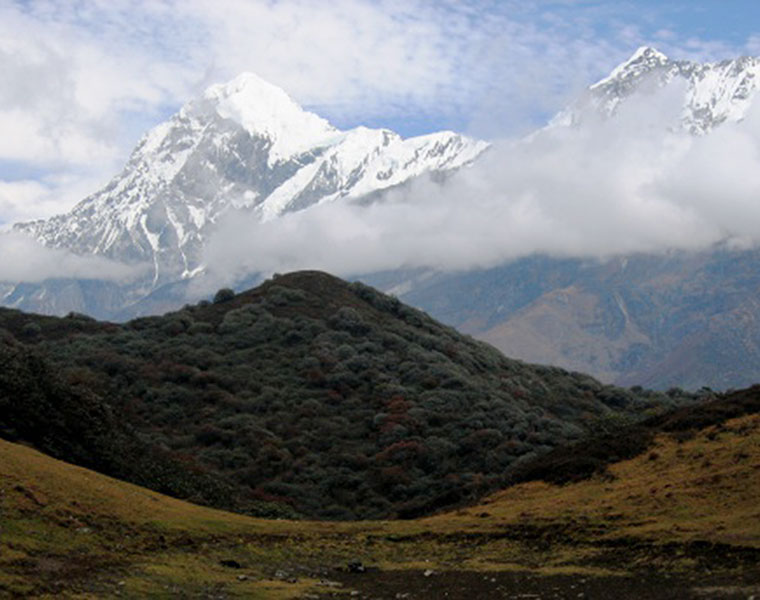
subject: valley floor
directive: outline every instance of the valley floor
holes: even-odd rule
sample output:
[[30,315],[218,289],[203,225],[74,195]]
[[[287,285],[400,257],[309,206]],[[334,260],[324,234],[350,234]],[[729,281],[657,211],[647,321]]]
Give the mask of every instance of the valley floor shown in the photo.
[[419,520],[371,522],[317,522],[256,519],[195,506],[55,460],[23,446],[0,441],[0,597],[19,598],[307,598],[412,599],[581,598],[616,599],[760,598],[760,416],[752,415],[703,429],[688,440],[662,434],[647,454],[612,465],[605,475],[560,487],[538,482],[515,486],[486,499],[480,505]]

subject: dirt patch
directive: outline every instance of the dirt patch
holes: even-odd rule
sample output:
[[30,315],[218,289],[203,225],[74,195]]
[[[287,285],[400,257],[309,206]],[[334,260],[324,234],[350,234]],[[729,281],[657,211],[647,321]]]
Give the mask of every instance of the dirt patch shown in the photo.
[[740,574],[712,579],[703,575],[642,574],[628,577],[595,577],[572,575],[543,576],[525,572],[497,572],[489,573],[465,571],[457,571],[427,574],[423,571],[376,571],[359,574],[339,573],[333,577],[344,585],[343,592],[331,592],[320,597],[345,599],[347,590],[356,592],[351,597],[360,600],[428,600],[432,599],[461,600],[502,600],[506,599],[537,600],[564,600],[575,599],[598,600],[707,600],[712,599],[745,600],[760,591],[760,582],[755,572],[752,576]]
[[622,565],[646,565],[676,571],[683,568],[684,563],[692,565],[690,569],[696,576],[709,575],[714,572],[736,572],[751,573],[760,572],[760,548],[746,547],[702,541],[687,543],[679,543],[651,544],[634,539],[616,539],[603,542],[595,542],[594,547],[605,549],[587,563],[604,568],[618,568]]

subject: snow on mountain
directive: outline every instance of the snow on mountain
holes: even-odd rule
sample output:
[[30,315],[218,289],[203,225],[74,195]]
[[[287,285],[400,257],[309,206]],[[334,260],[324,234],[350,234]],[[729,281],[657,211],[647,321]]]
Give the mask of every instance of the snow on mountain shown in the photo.
[[683,60],[673,60],[651,47],[640,47],[628,60],[617,67],[608,76],[591,86],[580,100],[562,112],[552,121],[552,125],[568,125],[582,123],[584,111],[590,106],[606,116],[612,116],[628,98],[648,85],[654,85],[661,88],[672,85],[683,85],[686,89],[680,123],[673,125],[697,135],[703,135],[724,122],[736,122],[743,119],[757,91],[760,80],[760,59],[753,57],[744,57],[712,63],[699,63]]
[[200,268],[202,245],[220,216],[232,209],[251,211],[266,220],[322,202],[357,198],[404,182],[423,173],[449,171],[471,163],[488,145],[449,131],[405,139],[392,131],[357,128],[342,132],[317,115],[303,109],[281,89],[248,72],[225,84],[210,86],[201,97],[186,104],[175,116],[151,130],[138,144],[123,171],[104,188],[79,203],[71,212],[45,220],[15,225],[15,230],[28,233],[49,247],[63,247],[80,254],[100,254],[123,261],[153,262],[152,280],[143,282],[145,288],[192,275]]
[[238,123],[253,136],[261,136],[270,139],[272,144],[269,149],[268,166],[271,167],[279,161],[286,160],[315,147],[330,145],[341,133],[324,119],[312,113],[305,111],[281,89],[269,83],[252,73],[244,73],[228,83],[214,85],[207,89],[203,98],[210,102],[218,115]]

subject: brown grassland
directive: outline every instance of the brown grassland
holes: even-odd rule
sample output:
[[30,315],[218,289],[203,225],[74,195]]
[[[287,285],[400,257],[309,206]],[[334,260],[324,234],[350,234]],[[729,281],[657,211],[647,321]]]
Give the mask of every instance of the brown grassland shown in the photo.
[[[647,451],[633,459],[611,465],[606,472],[585,481],[559,486],[538,482],[517,485],[488,497],[478,505],[418,520],[396,521],[325,522],[256,519],[192,505],[52,459],[27,447],[0,441],[0,597],[75,598],[121,597],[280,598],[356,597],[363,598],[507,598],[515,584],[527,590],[545,580],[547,592],[523,597],[663,598],[760,598],[760,415],[750,415],[700,430],[690,439],[661,433]],[[624,594],[625,581],[633,585],[649,579],[660,592]],[[594,582],[621,581],[615,593],[594,592]],[[359,561],[369,569],[367,573],[352,575],[345,565]],[[458,582],[463,586],[461,595],[445,592]],[[493,589],[482,591],[470,580],[489,583]],[[667,588],[681,589],[667,596]]]

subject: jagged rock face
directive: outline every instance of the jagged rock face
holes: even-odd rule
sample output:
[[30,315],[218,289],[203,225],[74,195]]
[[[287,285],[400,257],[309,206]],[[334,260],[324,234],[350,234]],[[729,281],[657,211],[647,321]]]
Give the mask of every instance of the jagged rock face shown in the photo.
[[610,75],[590,87],[585,95],[575,104],[558,114],[552,122],[556,125],[580,124],[583,120],[583,113],[590,106],[606,116],[613,116],[621,105],[636,92],[650,85],[660,88],[675,85],[682,85],[685,91],[679,123],[673,123],[674,128],[681,128],[695,135],[704,135],[723,122],[735,122],[743,119],[757,91],[760,72],[760,58],[745,57],[713,63],[699,63],[682,60],[673,60],[651,47],[642,47],[635,52],[630,59],[614,69]]
[[143,290],[193,274],[199,269],[203,245],[215,223],[230,210],[252,211],[262,220],[274,219],[287,212],[304,209],[316,203],[358,198],[402,183],[420,174],[454,170],[474,160],[488,145],[451,132],[443,132],[406,139],[389,130],[374,130],[361,127],[347,131],[338,130],[320,117],[301,108],[280,89],[251,74],[243,74],[228,84],[212,86],[198,99],[187,104],[174,117],[149,132],[137,146],[122,173],[101,190],[81,202],[71,212],[47,220],[15,225],[15,229],[32,235],[48,246],[66,248],[80,254],[95,254],[129,262],[152,262],[152,275],[141,283]]

